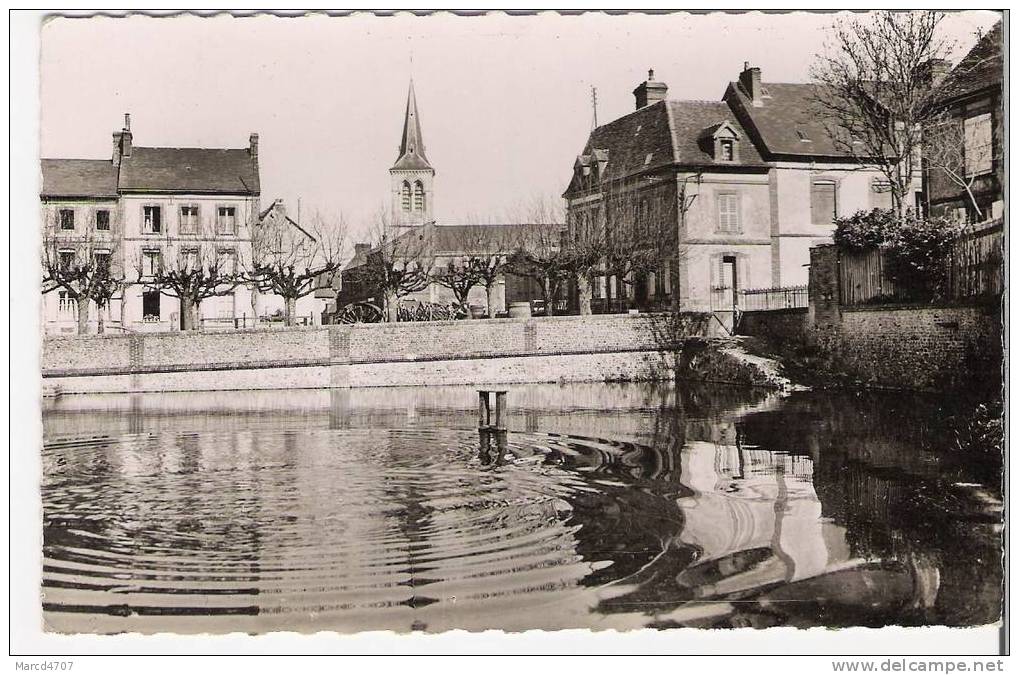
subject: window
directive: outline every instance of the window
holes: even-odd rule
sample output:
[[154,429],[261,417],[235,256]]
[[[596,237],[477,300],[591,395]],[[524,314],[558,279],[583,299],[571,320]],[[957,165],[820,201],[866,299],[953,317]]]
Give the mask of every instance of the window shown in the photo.
[[423,185],[420,180],[414,183],[414,193],[413,198],[414,206],[414,210],[419,212],[425,210],[425,197]]
[[63,230],[74,230],[74,209],[61,209],[59,212],[59,216],[60,228]]
[[162,232],[161,223],[161,207],[154,205],[143,206],[143,232],[155,234]]
[[740,232],[740,208],[739,195],[735,193],[721,193],[717,195],[718,221],[718,230],[724,232]]
[[107,210],[96,210],[96,230],[107,231],[110,229],[110,212]]
[[230,206],[219,206],[217,209],[217,233],[222,234],[236,234],[236,207]]
[[63,250],[58,252],[59,268],[64,271],[70,270],[75,265],[75,252],[70,250]]
[[720,142],[720,155],[719,159],[722,161],[734,161],[735,155],[735,142],[731,139],[722,139]]
[[993,168],[992,155],[992,123],[991,112],[964,119],[964,147],[965,171],[967,176],[975,176],[990,172]]
[[220,274],[231,275],[235,273],[237,265],[237,255],[235,249],[221,249],[217,252],[218,266]]
[[891,186],[889,182],[885,180],[876,179],[872,182],[871,199],[871,208],[889,209],[893,208]]
[[161,270],[161,252],[158,250],[143,250],[143,268],[142,270],[143,276],[150,277],[157,275]]
[[58,311],[63,312],[68,312],[73,310],[74,304],[71,300],[67,291],[65,290],[59,290]]
[[182,248],[180,251],[180,263],[183,270],[188,271],[198,269],[199,252],[197,248]]
[[179,234],[197,234],[199,221],[199,207],[196,205],[184,205],[180,207],[179,226]]
[[94,263],[96,271],[108,273],[110,271],[111,255],[109,251],[98,251],[94,253]]
[[408,212],[411,210],[411,189],[410,185],[407,181],[403,181],[401,189],[401,207],[403,211]]
[[814,181],[811,186],[811,223],[821,225],[831,225],[836,217],[836,184],[832,181]]
[[148,321],[158,321],[160,318],[160,292],[156,290],[143,291],[142,298],[142,307],[143,320]]

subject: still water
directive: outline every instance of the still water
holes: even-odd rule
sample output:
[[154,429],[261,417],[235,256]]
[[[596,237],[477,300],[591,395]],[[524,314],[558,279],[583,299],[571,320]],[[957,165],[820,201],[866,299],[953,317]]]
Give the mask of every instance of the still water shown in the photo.
[[977,625],[997,621],[1000,604],[1000,493],[994,475],[950,447],[938,402],[911,396],[797,394],[787,397],[720,386],[599,385],[509,387],[509,433],[504,443],[478,437],[473,387],[64,397],[44,405],[43,481],[44,547],[42,599],[47,630],[66,632],[218,632],[500,629],[937,625]]

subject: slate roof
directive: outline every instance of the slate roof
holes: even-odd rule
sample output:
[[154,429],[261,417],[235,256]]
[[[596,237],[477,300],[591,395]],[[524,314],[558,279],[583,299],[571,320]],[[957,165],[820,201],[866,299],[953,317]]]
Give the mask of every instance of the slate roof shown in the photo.
[[[765,166],[764,162],[737,118],[725,101],[665,100],[642,108],[595,129],[591,132],[580,161],[595,166],[600,158],[607,160],[599,176],[600,180],[614,180],[645,172],[651,172],[676,164],[696,166],[712,165],[725,166]],[[728,122],[746,142],[740,144],[739,157],[735,162],[715,162],[712,134],[723,122]],[[568,191],[580,188],[574,179]]]
[[834,146],[822,121],[822,114],[815,100],[815,85],[799,83],[761,83],[766,96],[762,98],[763,106],[755,107],[738,82],[730,82],[724,97],[739,113],[766,155],[803,155],[833,157],[848,157],[849,155]]
[[145,192],[177,192],[258,195],[260,190],[257,160],[250,155],[248,149],[164,148],[139,147],[135,146],[128,157],[122,157],[119,184],[120,191]]
[[401,170],[428,170],[432,169],[425,155],[425,150],[416,103],[416,98],[413,85],[413,80],[410,80],[403,132],[401,139],[400,154],[392,169]]
[[424,233],[427,238],[428,247],[433,254],[452,253],[463,253],[464,242],[471,243],[481,241],[483,246],[491,245],[492,249],[483,252],[494,252],[495,248],[506,252],[528,234],[529,229],[536,226],[524,224],[488,224],[444,225],[429,223],[418,228],[414,228],[401,235],[397,240],[411,236],[417,236]]
[[42,181],[41,197],[65,197],[117,198],[117,187],[118,173],[111,160],[65,159],[41,159]]
[[1002,23],[999,21],[983,36],[955,68],[949,73],[944,84],[944,99],[949,100],[970,95],[985,89],[1001,86],[1003,77],[1002,30]]

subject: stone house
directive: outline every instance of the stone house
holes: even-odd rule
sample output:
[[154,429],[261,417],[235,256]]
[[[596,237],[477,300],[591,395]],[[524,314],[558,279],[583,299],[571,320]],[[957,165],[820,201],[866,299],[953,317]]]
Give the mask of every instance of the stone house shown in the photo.
[[[123,252],[119,244],[123,220],[117,188],[117,170],[111,160],[65,159],[43,159],[41,163],[42,185],[40,193],[44,245],[54,249],[52,253],[63,258],[67,256],[107,256],[112,270],[123,270]],[[42,296],[41,311],[41,323],[47,332],[75,332],[77,322],[77,307],[65,289],[58,288]],[[92,302],[89,306],[89,324],[94,331],[98,322],[100,309]],[[109,316],[110,307],[101,310]],[[116,312],[119,316],[119,300]]]
[[667,85],[650,76],[634,90],[636,109],[627,115],[594,129],[576,162],[565,195],[570,229],[589,222],[611,229],[609,206],[622,195],[635,204],[635,219],[648,221],[668,241],[670,252],[656,269],[634,272],[626,280],[608,276],[595,282],[592,304],[596,308],[602,298],[623,297],[623,306],[653,307],[668,303],[678,284],[681,310],[730,312],[739,302],[739,290],[806,285],[810,246],[830,239],[834,218],[891,203],[878,168],[863,167],[833,147],[812,102],[812,84],[763,83],[760,69],[747,64],[737,80],[729,83],[721,101],[669,100]]
[[[94,210],[97,230],[101,213],[107,212],[110,231],[116,234],[117,263],[123,268],[128,284],[109,304],[109,326],[126,330],[173,330],[181,327],[180,302],[145,285],[155,268],[186,254],[214,255],[234,265],[244,265],[251,257],[252,229],[259,215],[258,134],[251,134],[248,147],[235,149],[135,147],[128,114],[123,129],[113,134],[112,160],[42,159],[44,218],[67,218],[62,214],[73,209],[75,225],[91,226]],[[200,304],[201,320],[232,322],[235,317],[254,316],[250,290],[242,285],[223,296],[210,298]],[[44,324],[49,332],[66,330],[59,298],[44,300]]]
[[[288,214],[286,206],[282,199],[277,199],[258,215],[255,234],[256,240],[259,235],[259,230],[269,230],[272,241],[279,244],[286,251],[297,251],[316,243],[316,237],[302,226]],[[295,311],[299,321],[316,325],[321,321],[321,314],[326,308],[328,300],[334,297],[335,293],[332,289],[333,277],[337,275],[323,275],[316,284],[316,290],[297,300]],[[259,317],[278,315],[285,311],[285,300],[276,294],[252,292],[251,305],[254,315]]]
[[949,178],[944,169],[933,166],[927,167],[926,176],[930,211],[932,215],[949,217],[960,222],[969,222],[1002,218],[1004,210],[1003,186],[1005,165],[1003,149],[1005,140],[1003,123],[1002,88],[1003,78],[1002,23],[1000,22],[983,36],[957,66],[948,73],[942,85],[942,102],[954,123],[961,125],[962,154],[961,172],[967,181],[972,181],[971,191],[981,213],[978,218],[973,202],[963,186]]

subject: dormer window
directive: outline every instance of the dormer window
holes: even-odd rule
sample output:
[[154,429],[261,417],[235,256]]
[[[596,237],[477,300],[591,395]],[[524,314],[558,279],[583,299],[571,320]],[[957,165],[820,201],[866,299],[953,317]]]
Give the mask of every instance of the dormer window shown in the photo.
[[719,160],[723,161],[734,161],[735,155],[735,141],[732,139],[723,139],[719,140],[720,154]]
[[722,121],[714,130],[711,135],[713,142],[713,155],[716,162],[739,162],[739,142],[740,134],[732,124],[728,121]]

